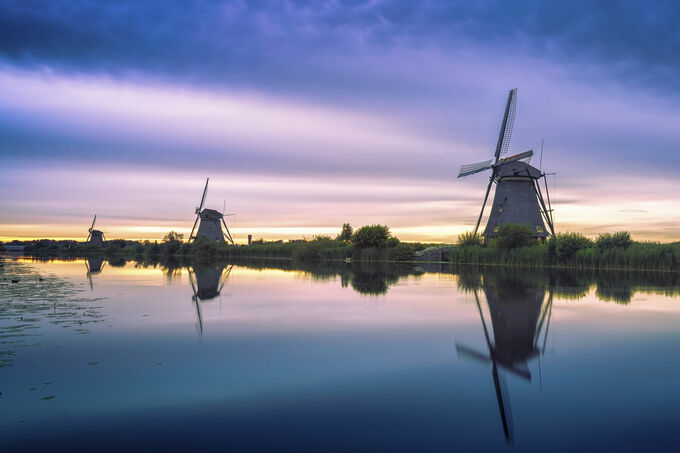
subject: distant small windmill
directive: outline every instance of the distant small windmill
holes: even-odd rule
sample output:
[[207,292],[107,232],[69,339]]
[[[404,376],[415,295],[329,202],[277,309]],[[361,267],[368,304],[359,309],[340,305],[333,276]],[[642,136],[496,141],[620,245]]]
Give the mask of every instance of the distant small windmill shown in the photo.
[[86,241],[89,245],[98,246],[103,246],[107,243],[104,237],[104,233],[100,230],[93,229],[95,225],[96,219],[96,215],[95,213],[91,227],[88,230],[89,233]]
[[[209,178],[207,178],[203,194],[199,206],[195,209],[196,219],[192,228],[189,240],[195,239],[199,237],[204,237],[212,241],[234,243],[233,239],[224,219],[224,215],[229,216],[234,214],[225,214],[213,209],[203,209],[208,189]],[[200,224],[195,236],[193,235],[200,218]],[[222,228],[224,225],[224,231]]]
[[[512,89],[509,94],[495,152],[495,159],[461,166],[458,178],[463,177],[491,169],[492,171],[480,213],[475,226],[474,233],[478,231],[492,184],[496,182],[496,189],[490,215],[483,234],[486,237],[495,237],[501,224],[514,223],[528,225],[536,238],[545,238],[550,234],[554,235],[553,218],[545,173],[529,164],[534,151],[532,150],[504,158],[508,151],[516,111],[517,89]],[[544,182],[547,200],[544,200],[539,181],[542,177]],[[547,222],[549,232],[544,228]]]

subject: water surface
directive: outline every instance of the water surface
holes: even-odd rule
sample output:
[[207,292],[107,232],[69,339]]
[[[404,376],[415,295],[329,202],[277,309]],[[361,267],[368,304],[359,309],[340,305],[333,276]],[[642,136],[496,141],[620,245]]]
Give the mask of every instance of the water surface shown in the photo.
[[420,268],[340,264],[296,269],[289,263],[174,268],[92,260],[39,262],[21,258],[4,258],[0,277],[0,435],[8,451],[44,449],[70,451],[116,450],[173,451],[474,451],[671,450],[676,448],[680,337],[680,301],[677,275],[529,270]]

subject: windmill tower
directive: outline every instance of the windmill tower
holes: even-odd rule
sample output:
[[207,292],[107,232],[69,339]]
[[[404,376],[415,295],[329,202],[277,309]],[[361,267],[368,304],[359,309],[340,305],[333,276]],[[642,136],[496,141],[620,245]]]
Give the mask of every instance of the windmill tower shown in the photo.
[[89,233],[86,241],[88,245],[97,246],[104,246],[106,243],[103,232],[99,230],[94,229],[95,224],[96,220],[96,213],[91,226],[88,230]]
[[[501,224],[513,223],[526,225],[530,228],[536,238],[545,238],[554,232],[552,212],[545,173],[529,164],[533,150],[503,158],[507,153],[516,111],[517,89],[513,89],[509,93],[495,152],[495,159],[461,166],[458,177],[464,177],[490,169],[491,173],[481,210],[474,229],[475,235],[479,228],[491,187],[495,182],[496,188],[492,208],[483,235],[487,237],[495,237]],[[539,182],[543,178],[547,201],[547,206]],[[549,231],[545,230],[547,223]]]
[[[207,193],[209,178],[207,178],[203,194],[199,206],[195,209],[196,219],[192,228],[189,240],[195,239],[199,237],[204,237],[211,241],[222,242],[230,242],[233,246],[234,242],[224,219],[225,214],[218,211],[213,209],[203,208]],[[195,236],[194,233],[200,218],[200,224]],[[234,214],[226,214],[228,216]],[[224,225],[224,230],[221,229]]]
[[493,336],[490,335],[476,288],[474,294],[484,333],[488,354],[477,351],[462,344],[456,343],[456,352],[460,356],[492,365],[492,377],[504,435],[508,443],[513,442],[513,423],[511,407],[504,370],[530,382],[532,378],[528,365],[529,360],[544,354],[552,310],[553,293],[551,288],[544,303],[545,290],[524,285],[519,282],[502,282],[498,285],[494,285],[485,280],[483,287],[490,315]]

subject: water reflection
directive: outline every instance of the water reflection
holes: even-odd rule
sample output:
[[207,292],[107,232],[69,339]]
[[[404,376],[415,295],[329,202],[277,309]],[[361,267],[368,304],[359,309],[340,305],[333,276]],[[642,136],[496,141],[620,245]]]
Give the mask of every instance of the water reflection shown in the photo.
[[[218,262],[195,264],[166,259],[149,260],[140,259],[133,262],[136,268],[161,268],[170,282],[181,273],[182,269],[199,269],[205,273],[206,283],[210,279],[208,269],[214,269],[219,276],[219,270],[235,265],[250,269],[263,270],[272,269],[301,272],[316,281],[340,280],[343,287],[350,287],[359,294],[370,296],[383,296],[387,294],[391,286],[408,277],[418,277],[425,273],[452,274],[463,280],[478,276],[498,273],[500,268],[492,266],[454,266],[444,263],[420,263],[413,265],[403,263],[365,262],[303,262],[288,260],[236,260],[226,263]],[[630,303],[637,292],[673,296],[680,296],[680,273],[660,271],[630,271],[595,269],[510,268],[503,268],[503,272],[520,275],[525,279],[529,278],[533,284],[550,288],[559,299],[580,300],[593,291],[598,300],[625,305]],[[87,276],[92,288],[92,276],[97,275],[107,264],[115,268],[123,267],[128,263],[121,257],[98,258],[94,257],[86,260]],[[209,299],[207,291],[202,298]]]
[[[94,304],[98,299],[81,297],[82,288],[70,281],[53,274],[41,273],[27,264],[14,260],[5,260],[0,268],[0,276],[3,282],[0,286],[0,367],[11,366],[19,350],[41,345],[36,337],[41,336],[46,324],[63,327],[76,334],[89,334],[94,324],[101,323],[104,319],[102,307]],[[86,263],[90,276],[91,263]],[[101,263],[93,263],[101,269]]]
[[92,276],[100,273],[103,269],[105,265],[105,261],[101,258],[94,257],[96,258],[89,258],[85,260],[85,265],[87,270],[86,275],[88,279],[89,285],[91,290],[93,290],[93,283]]
[[[511,443],[513,438],[513,423],[511,406],[504,371],[511,373],[527,381],[532,381],[532,376],[527,363],[544,352],[552,311],[553,291],[549,289],[546,296],[545,286],[535,286],[530,279],[522,279],[515,275],[500,272],[482,275],[475,279],[463,279],[463,289],[473,292],[487,347],[488,353],[478,351],[461,343],[455,343],[458,356],[492,365],[492,375],[503,431],[507,442]],[[484,294],[491,324],[491,336],[488,328],[479,294],[480,290]]]
[[[436,274],[426,274],[426,267],[357,263],[244,262],[239,265],[138,262],[119,269],[106,259],[55,263],[15,263],[0,269],[0,363],[1,367],[0,429],[6,449],[38,450],[40,444],[88,452],[102,444],[114,449],[153,442],[159,450],[189,450],[199,437],[206,451],[319,451],[332,443],[337,451],[453,451],[504,451],[506,440],[523,451],[559,451],[624,449],[672,451],[671,444],[680,396],[673,386],[679,374],[671,355],[680,347],[678,299],[634,296],[641,292],[677,296],[677,277],[672,274],[503,268],[435,268]],[[95,304],[80,298],[91,277],[105,301]],[[220,297],[233,293],[227,319],[212,318]],[[548,382],[539,395],[528,383]],[[451,345],[455,340],[459,361],[452,357]],[[85,434],[72,438],[73,425]],[[543,357],[548,337],[551,353]]]
[[195,267],[189,270],[189,278],[193,293],[192,300],[196,309],[199,334],[203,335],[203,321],[200,303],[209,301],[216,298],[221,295],[222,290],[232,270],[233,265],[229,265],[225,270],[225,266],[209,267],[205,266],[199,267]]

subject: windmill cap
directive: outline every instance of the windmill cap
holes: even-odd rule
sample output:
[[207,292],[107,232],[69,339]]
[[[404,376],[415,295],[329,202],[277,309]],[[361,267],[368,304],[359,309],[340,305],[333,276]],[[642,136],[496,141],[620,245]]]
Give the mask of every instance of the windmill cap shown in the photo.
[[527,176],[536,179],[542,177],[542,172],[538,169],[522,161],[514,161],[502,164],[497,167],[497,176],[500,178],[516,176]]

